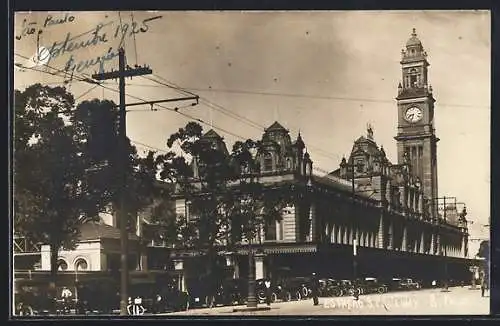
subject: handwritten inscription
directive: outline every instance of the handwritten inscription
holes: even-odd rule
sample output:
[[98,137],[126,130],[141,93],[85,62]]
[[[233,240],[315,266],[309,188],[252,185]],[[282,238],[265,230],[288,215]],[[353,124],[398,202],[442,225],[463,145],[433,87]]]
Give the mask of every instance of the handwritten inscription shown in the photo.
[[94,66],[99,65],[99,73],[104,71],[104,62],[114,59],[113,58],[118,56],[118,51],[113,50],[111,46],[106,53],[95,58],[87,60],[81,60],[77,62],[72,54],[65,65],[64,70],[68,72],[81,72],[86,70]]
[[43,27],[47,27],[55,25],[58,25],[66,23],[72,23],[75,19],[75,17],[74,16],[67,13],[66,13],[64,17],[65,18],[55,18],[49,14],[45,19]]
[[[48,47],[40,47],[36,55],[38,63],[48,64],[52,60],[60,57],[69,55],[64,66],[64,71],[71,73],[72,76],[74,72],[82,72],[93,67],[98,66],[99,72],[103,72],[105,62],[109,61],[118,56],[118,48],[122,47],[126,39],[135,35],[145,33],[149,31],[151,22],[162,18],[162,16],[153,16],[138,22],[120,22],[117,26],[112,29],[106,29],[107,26],[112,25],[115,21],[100,22],[91,30],[82,34],[74,35],[70,32],[66,33],[64,39],[56,40]],[[83,60],[76,57],[79,50],[92,48],[104,44],[111,44],[105,52],[90,59]],[[43,29],[51,26],[72,23],[75,21],[76,17],[69,14],[62,16],[56,17],[49,15],[44,19]],[[26,18],[23,23],[23,29],[21,35],[15,37],[19,40],[25,36],[33,34],[38,30],[41,35],[43,28],[36,29],[36,22],[27,23]],[[111,42],[117,40],[118,44]]]
[[67,33],[65,40],[60,42],[58,41],[54,42],[52,46],[50,47],[49,52],[50,57],[48,59],[56,58],[61,55],[67,53],[92,46],[98,45],[102,43],[107,43],[108,41],[106,33],[100,33],[103,26],[103,24],[98,24],[95,29],[93,33],[91,33],[91,37],[86,40],[77,40],[71,37],[71,33]]
[[120,47],[123,43],[126,36],[130,37],[134,35],[134,34],[145,33],[148,31],[149,27],[148,22],[162,18],[162,16],[157,16],[149,18],[143,20],[141,26],[140,26],[135,22],[134,21],[130,24],[126,23],[118,25],[115,30],[114,36],[115,38],[120,37]]
[[41,28],[40,30],[36,27],[37,23],[35,22],[30,22],[28,23],[26,19],[23,20],[22,29],[20,35],[15,36],[16,40],[20,40],[24,37],[37,33],[37,34],[41,34],[42,32]]

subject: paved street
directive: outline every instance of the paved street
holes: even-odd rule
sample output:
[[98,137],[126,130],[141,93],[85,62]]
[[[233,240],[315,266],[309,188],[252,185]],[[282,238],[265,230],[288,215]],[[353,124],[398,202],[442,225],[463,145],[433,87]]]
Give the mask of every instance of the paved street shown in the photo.
[[480,290],[471,290],[467,287],[450,288],[450,292],[443,292],[439,289],[432,289],[408,292],[398,292],[382,294],[374,294],[361,296],[357,302],[351,297],[327,298],[320,298],[320,306],[313,306],[312,300],[295,301],[283,303],[274,303],[271,310],[265,311],[241,313],[233,313],[234,307],[222,307],[198,309],[193,309],[186,312],[173,313],[168,315],[266,315],[274,316],[279,315],[438,315],[484,315],[489,314],[489,296],[481,297]]

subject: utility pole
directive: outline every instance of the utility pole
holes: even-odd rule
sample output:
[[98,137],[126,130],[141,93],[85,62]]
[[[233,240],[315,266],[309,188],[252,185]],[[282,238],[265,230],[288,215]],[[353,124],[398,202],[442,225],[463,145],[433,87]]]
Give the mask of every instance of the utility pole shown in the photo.
[[[119,48],[119,70],[91,75],[93,79],[98,80],[119,79],[119,138],[119,157],[118,162],[119,173],[121,174],[120,201],[118,209],[118,220],[120,221],[121,255],[121,283],[120,292],[121,296],[120,307],[120,315],[128,315],[127,307],[128,303],[128,232],[127,227],[128,223],[128,213],[125,208],[125,199],[127,180],[127,175],[126,168],[128,159],[127,148],[126,121],[126,106],[151,105],[152,109],[154,104],[188,100],[196,100],[193,106],[198,104],[199,96],[175,98],[160,100],[148,101],[126,104],[125,97],[125,77],[131,77],[152,74],[152,70],[148,67],[135,66],[133,69],[125,64],[125,52],[123,48]],[[179,110],[175,109],[176,113]]]
[[128,301],[128,280],[129,276],[128,265],[128,213],[125,207],[125,198],[127,183],[127,173],[126,168],[128,159],[127,148],[126,123],[125,82],[126,77],[138,76],[152,74],[152,70],[147,67],[141,67],[131,68],[125,65],[125,52],[123,48],[119,48],[119,70],[92,75],[92,78],[98,80],[119,79],[119,126],[118,131],[119,143],[118,154],[119,174],[121,175],[120,194],[120,201],[118,211],[118,218],[120,222],[121,254],[121,281],[120,292],[121,296],[120,305],[120,315],[128,315],[127,309]]

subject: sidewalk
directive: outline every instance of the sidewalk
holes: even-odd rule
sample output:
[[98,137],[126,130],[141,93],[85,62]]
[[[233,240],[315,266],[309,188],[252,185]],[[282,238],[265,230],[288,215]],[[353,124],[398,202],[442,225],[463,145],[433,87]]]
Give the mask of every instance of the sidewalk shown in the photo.
[[307,315],[311,316],[318,315],[485,315],[489,314],[489,297],[481,297],[480,291],[459,287],[450,288],[450,292],[443,292],[439,289],[435,289],[406,292],[398,292],[383,294],[362,295],[357,301],[350,297],[320,298],[320,305],[314,306],[312,300],[273,303],[269,311],[249,312],[233,312],[234,307],[222,307],[195,309],[183,312],[178,312],[164,315],[197,315],[201,316],[212,315],[261,315],[265,316],[288,315]]

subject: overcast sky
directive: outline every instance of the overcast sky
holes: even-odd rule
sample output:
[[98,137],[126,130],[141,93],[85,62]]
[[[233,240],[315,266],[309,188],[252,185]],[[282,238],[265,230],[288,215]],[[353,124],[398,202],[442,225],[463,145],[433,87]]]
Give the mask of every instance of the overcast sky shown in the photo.
[[[133,18],[130,12],[71,12],[62,24],[52,24],[65,18],[65,13],[20,13],[16,15],[15,35],[22,35],[23,19],[35,29],[34,33],[14,40],[15,63],[31,66],[24,57],[33,57],[38,47],[50,48],[54,42],[64,42],[68,32],[70,37],[94,30],[99,23],[104,24],[98,35],[107,42],[64,53],[50,60],[49,66],[63,70],[72,54],[74,62],[93,60],[106,54],[111,46],[115,52],[119,45],[120,36],[114,37],[119,22],[131,24],[132,20],[145,30],[143,19],[162,16],[147,23],[147,31],[124,37],[127,64],[150,65],[154,74],[147,77],[188,89],[206,99],[198,105],[180,111],[209,123],[226,139],[229,149],[237,138],[261,138],[263,129],[277,120],[290,130],[293,140],[300,131],[316,167],[328,171],[336,169],[343,155],[349,155],[354,140],[365,134],[367,122],[372,124],[376,142],[383,146],[392,162],[396,163],[397,106],[394,99],[401,76],[401,52],[414,27],[427,52],[430,65],[429,78],[436,100],[436,134],[441,139],[438,145],[438,184],[440,196],[454,196],[467,203],[469,218],[476,222],[471,227],[472,236],[477,238],[488,234],[479,224],[487,224],[490,211],[490,14],[486,11],[439,11],[319,12],[133,12]],[[150,111],[148,106],[135,106],[127,116],[127,133],[141,150],[148,150],[144,145],[165,150],[168,136],[187,123],[189,118],[168,110]],[[141,76],[127,81],[127,94],[149,100],[185,96]],[[15,69],[15,87],[21,89],[35,82],[61,84],[63,78],[27,69]],[[74,80],[68,86],[78,99],[107,98],[118,102],[117,93]],[[100,68],[96,64],[73,75],[92,74]],[[105,69],[118,69],[118,59],[106,60]],[[88,33],[74,39],[90,43],[94,35]],[[166,107],[185,106],[191,101],[161,104]],[[118,90],[117,81],[108,81],[106,87]],[[477,244],[471,242],[471,250],[476,251]],[[140,101],[129,97],[128,103]]]

